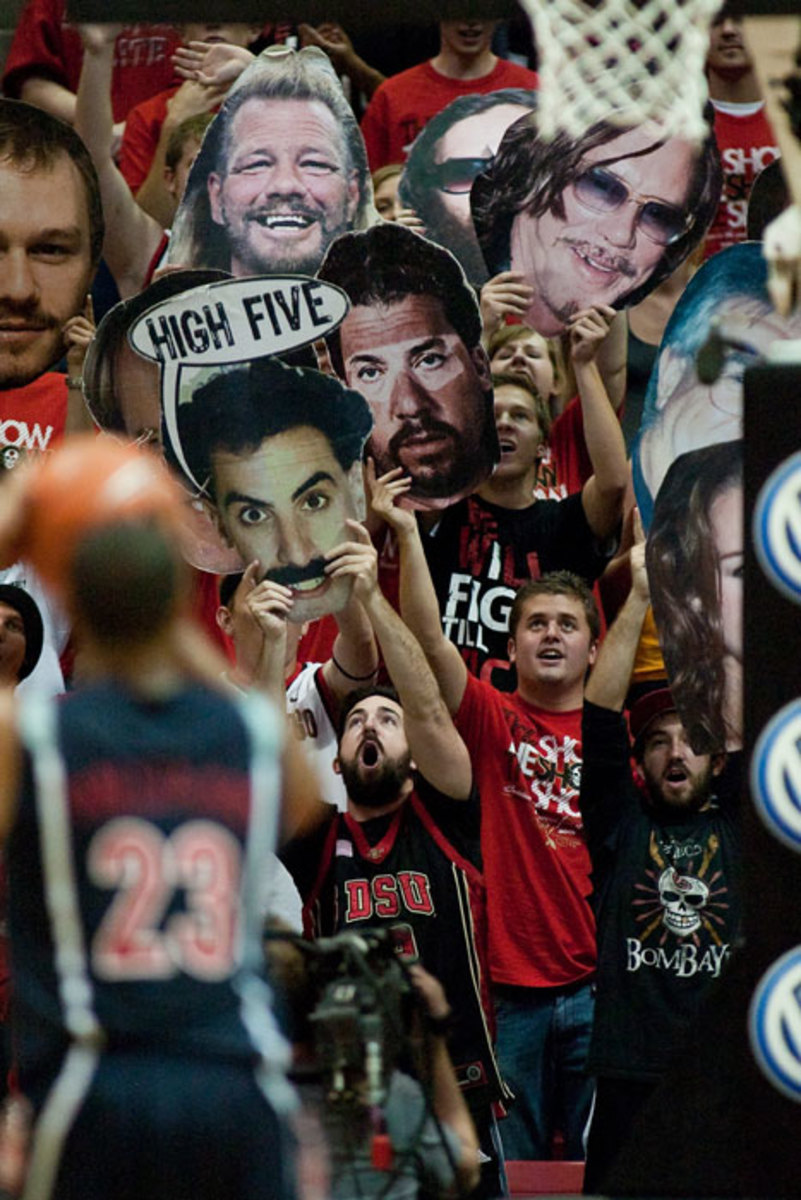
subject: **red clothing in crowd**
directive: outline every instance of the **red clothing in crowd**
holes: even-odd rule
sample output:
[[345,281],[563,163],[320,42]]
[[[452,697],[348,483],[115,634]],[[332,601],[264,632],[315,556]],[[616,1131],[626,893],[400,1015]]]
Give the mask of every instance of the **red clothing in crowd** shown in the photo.
[[568,495],[582,490],[584,485],[594,472],[586,445],[583,424],[583,414],[579,397],[574,397],[552,424],[545,457],[539,462],[534,495],[535,499],[563,499]]
[[[5,65],[2,83],[5,96],[19,99],[22,82],[31,75],[46,76],[73,92],[77,92],[83,55],[80,35],[75,28],[67,25],[65,15],[65,0],[29,0],[19,17],[14,38]],[[129,110],[141,101],[168,87],[175,80],[171,57],[180,40],[176,29],[169,25],[136,24],[125,28],[116,39],[112,88],[112,103],[115,122],[125,120]]]
[[459,97],[471,94],[483,94],[506,88],[535,89],[538,82],[536,72],[501,58],[487,76],[466,80],[451,79],[436,71],[429,60],[387,79],[378,87],[368,106],[361,123],[371,172],[386,164],[404,162],[413,141],[427,121]]
[[176,84],[137,104],[128,114],[120,151],[119,166],[120,170],[134,195],[146,180],[157,148],[163,124],[167,114],[167,104],[180,85]]
[[[713,102],[715,110],[714,132],[720,153],[723,172],[723,185],[721,201],[705,243],[704,253],[706,258],[726,247],[746,240],[748,198],[756,175],[779,156],[779,150],[773,130],[768,121],[763,103],[754,111],[754,105],[731,105],[721,108],[718,103]],[[730,110],[742,107],[745,111],[740,114]]]
[[67,391],[65,375],[57,372],[46,372],[24,387],[0,390],[0,451],[7,447],[18,448],[23,455],[37,454],[53,449],[55,445],[64,435],[67,409]]
[[589,980],[595,970],[595,926],[590,904],[590,860],[584,838],[579,806],[581,759],[581,709],[552,713],[530,705],[518,694],[503,693],[469,675],[466,690],[454,721],[470,752],[482,809],[481,840],[488,901],[490,975],[493,983],[527,987],[558,987]]

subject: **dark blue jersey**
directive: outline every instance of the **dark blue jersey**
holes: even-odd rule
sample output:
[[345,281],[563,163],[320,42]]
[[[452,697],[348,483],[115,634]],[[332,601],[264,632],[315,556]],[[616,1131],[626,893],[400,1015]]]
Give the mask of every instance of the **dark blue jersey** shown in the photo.
[[143,700],[116,684],[106,683],[71,694],[56,705],[40,702],[24,706],[20,723],[27,756],[19,806],[9,847],[10,914],[15,996],[15,1034],[21,1086],[37,1090],[57,1072],[67,1045],[266,1062],[282,1068],[286,1051],[270,1014],[269,991],[259,976],[261,962],[258,887],[266,857],[274,847],[280,789],[280,723],[270,705],[251,696],[238,703],[197,686],[159,701]]

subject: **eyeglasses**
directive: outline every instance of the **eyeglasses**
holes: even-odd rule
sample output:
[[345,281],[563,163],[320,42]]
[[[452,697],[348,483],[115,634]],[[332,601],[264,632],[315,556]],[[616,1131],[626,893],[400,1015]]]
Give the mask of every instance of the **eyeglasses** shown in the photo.
[[486,156],[479,158],[452,158],[431,165],[426,173],[431,183],[438,189],[447,193],[462,194],[469,192],[476,177],[483,172],[492,160]]
[[616,211],[629,202],[638,206],[637,226],[648,239],[660,245],[670,245],[684,234],[690,223],[690,217],[678,207],[642,196],[630,189],[626,183],[611,171],[599,166],[594,166],[581,173],[572,184],[576,199],[588,210],[605,214]]

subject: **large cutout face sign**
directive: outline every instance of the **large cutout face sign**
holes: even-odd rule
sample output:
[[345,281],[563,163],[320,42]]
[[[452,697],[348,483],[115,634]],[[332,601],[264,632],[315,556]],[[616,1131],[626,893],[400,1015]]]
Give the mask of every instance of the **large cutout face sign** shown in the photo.
[[773,311],[766,289],[766,269],[759,244],[746,243],[721,251],[702,266],[685,289],[668,323],[646,397],[642,428],[634,456],[635,492],[648,533],[647,560],[653,606],[671,688],[681,717],[697,753],[739,748],[742,743],[742,578],[743,556],[742,433],[744,371],[777,341],[801,336],[801,316],[783,320]]
[[701,147],[680,138],[663,138],[655,126],[647,124],[627,129],[604,122],[591,127],[580,140],[561,133],[547,144],[538,137],[536,112],[517,121],[507,131],[490,168],[476,179],[470,198],[474,223],[490,275],[509,269],[520,272],[535,294],[524,320],[545,336],[560,334],[575,311],[604,303],[620,309],[638,302],[681,263],[702,238],[717,208],[722,183],[718,156],[712,135]]
[[0,390],[25,386],[52,367],[64,353],[63,327],[69,319],[82,313],[102,245],[103,230],[97,181],[87,150],[72,129],[39,109],[14,101],[0,99],[0,251]]
[[368,447],[379,474],[400,466],[412,478],[412,487],[405,500],[419,509],[442,509],[471,492],[488,476],[498,456],[489,364],[480,342],[481,324],[475,296],[453,255],[400,225],[386,222],[363,233],[348,234],[336,241],[317,276],[342,288],[351,302],[351,309],[328,342],[331,362],[338,378],[367,398],[374,424]]
[[350,594],[352,580],[330,580],[325,571],[327,552],[353,535],[346,522],[364,517],[361,454],[372,423],[365,399],[319,371],[289,367],[273,355],[295,349],[332,329],[347,311],[347,299],[339,289],[307,277],[228,279],[169,297],[143,311],[129,330],[127,350],[160,379],[163,447],[168,461],[178,471],[206,514],[206,535],[197,539],[195,564],[222,571],[239,570],[258,559],[258,576],[288,586],[294,595],[289,619],[299,624],[342,609]]
[[681,720],[697,754],[739,749],[742,741],[743,462],[742,441],[721,442],[680,456],[669,469],[657,497],[647,543],[646,558],[654,613],[671,688]]
[[327,56],[312,46],[299,52],[272,46],[242,74],[207,131],[174,222],[168,262],[187,267],[215,267],[239,277],[257,274],[314,274],[331,242],[344,231],[363,227],[376,219],[364,145],[353,114]]
[[489,277],[473,226],[470,204],[470,192],[474,180],[491,162],[508,127],[536,106],[536,94],[519,89],[504,89],[493,93],[460,97],[431,119],[415,140],[403,171],[399,193],[403,205],[414,210],[422,222],[427,238],[453,252],[473,286],[481,286]]
[[[776,315],[766,290],[766,268],[759,243],[744,243],[719,252],[699,269],[686,287],[666,327],[655,368],[646,395],[641,430],[633,458],[635,490],[643,520],[648,527],[655,497],[672,462],[686,452],[742,436],[742,380],[746,368],[767,352],[775,341],[801,337],[801,313],[785,319]],[[701,379],[697,356],[701,352]]]

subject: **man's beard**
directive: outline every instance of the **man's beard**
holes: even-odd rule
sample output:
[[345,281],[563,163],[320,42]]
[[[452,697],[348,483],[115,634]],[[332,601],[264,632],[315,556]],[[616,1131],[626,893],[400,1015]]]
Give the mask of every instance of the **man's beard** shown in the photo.
[[651,800],[656,805],[677,813],[691,813],[700,811],[710,799],[713,774],[711,761],[702,772],[696,775],[689,792],[680,799],[666,797],[661,786],[661,781],[653,778],[646,773],[645,780]]
[[[245,229],[240,233],[234,233],[226,223],[225,229],[232,260],[237,259],[246,270],[246,274],[291,274],[314,275],[319,268],[326,252],[333,241],[351,227],[345,213],[339,212],[336,225],[334,214],[292,202],[289,206],[267,205],[245,217]],[[259,224],[259,216],[270,215],[274,212],[289,212],[309,216],[319,227],[319,240],[315,248],[298,249],[293,253],[290,245],[284,252],[277,241],[274,249],[269,251],[255,247],[246,232],[251,223]]]
[[36,302],[18,304],[8,299],[0,307],[0,327],[11,328],[18,324],[25,324],[39,331],[43,336],[42,341],[33,345],[24,343],[20,348],[6,348],[2,354],[0,389],[4,390],[26,386],[56,363],[65,350],[63,339],[53,336],[50,352],[45,349],[47,337],[58,330],[59,324],[52,315],[43,311]]
[[380,771],[372,772],[370,780],[363,779],[359,771],[361,752],[361,747],[352,761],[345,761],[340,758],[340,771],[350,801],[359,807],[379,809],[394,802],[411,774],[411,755],[408,750],[401,756],[394,760],[384,759]]

